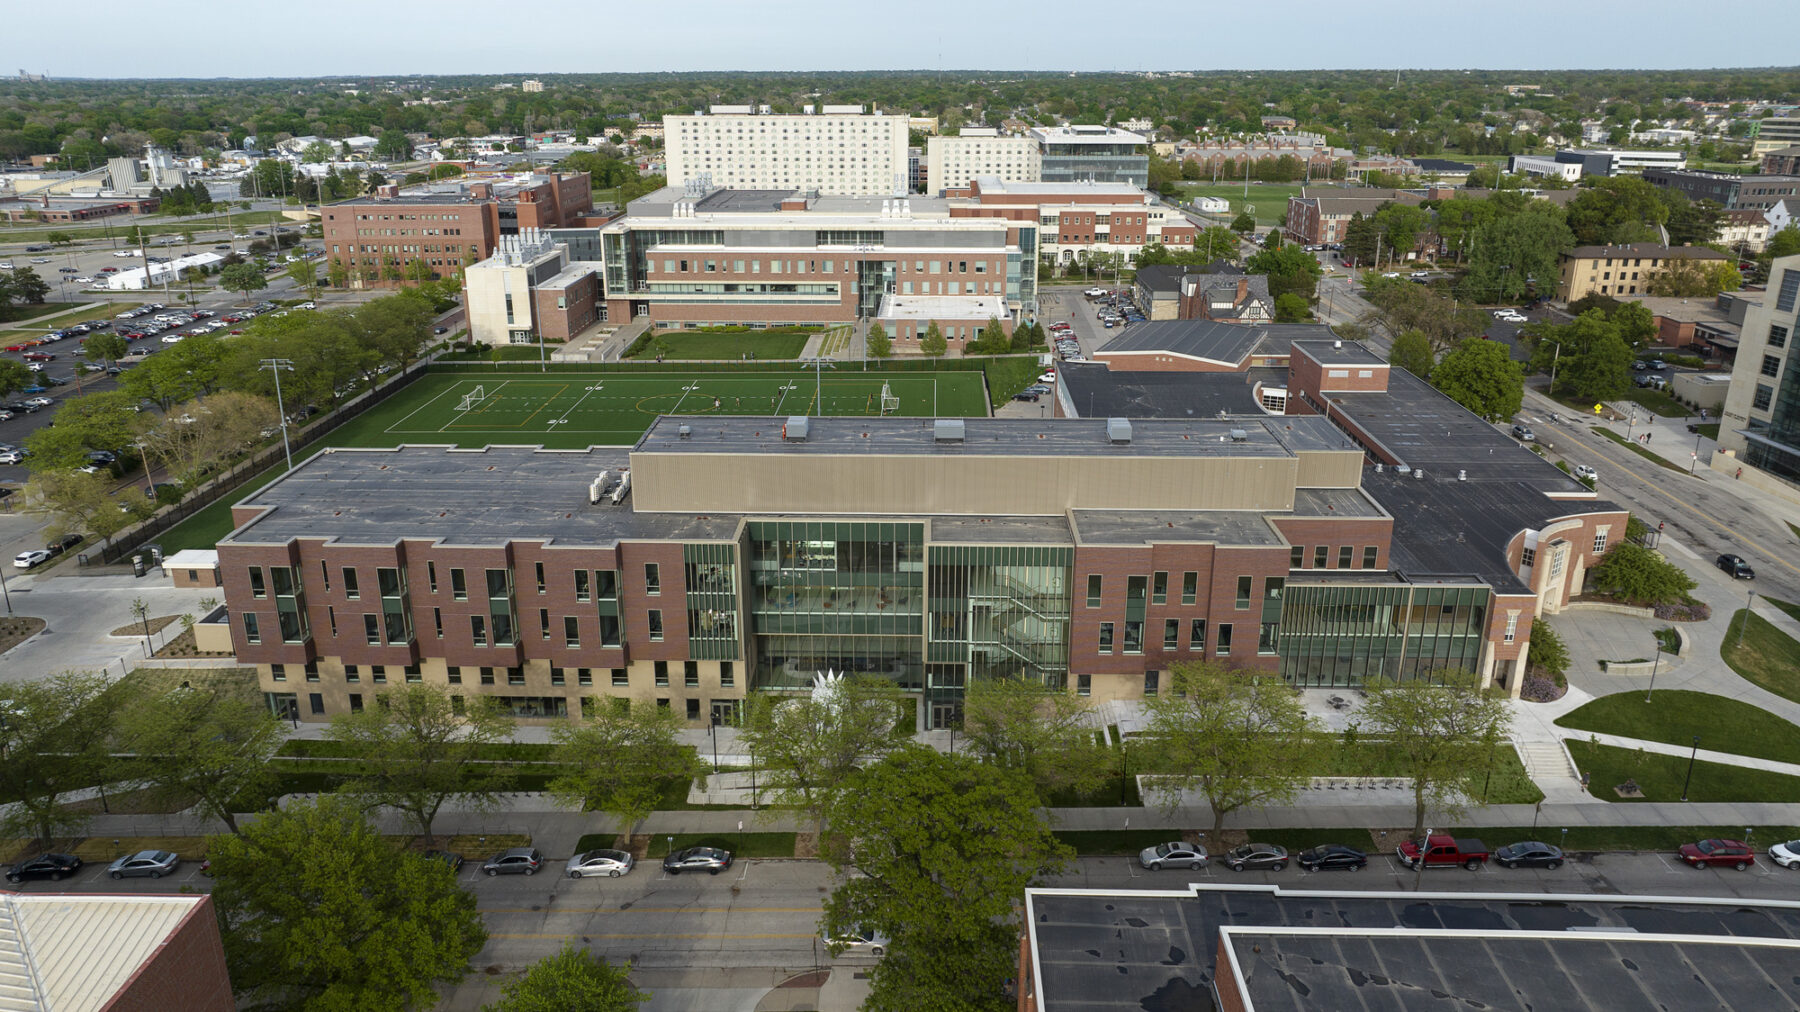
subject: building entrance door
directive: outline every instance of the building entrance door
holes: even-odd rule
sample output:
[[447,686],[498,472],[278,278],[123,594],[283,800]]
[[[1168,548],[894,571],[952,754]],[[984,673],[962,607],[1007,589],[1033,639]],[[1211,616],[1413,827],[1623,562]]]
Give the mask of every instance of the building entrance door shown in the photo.
[[938,730],[954,728],[960,726],[960,704],[953,702],[933,702],[930,706],[930,714],[929,729]]

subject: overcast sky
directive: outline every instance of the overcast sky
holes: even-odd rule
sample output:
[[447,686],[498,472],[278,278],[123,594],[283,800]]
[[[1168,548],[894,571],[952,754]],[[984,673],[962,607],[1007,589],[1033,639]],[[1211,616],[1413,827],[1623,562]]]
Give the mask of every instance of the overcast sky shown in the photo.
[[147,6],[108,4],[78,13],[57,3],[19,3],[1,17],[9,75],[16,65],[55,77],[291,77],[427,73],[516,74],[715,70],[1012,69],[1100,71],[1359,68],[1679,68],[1795,65],[1800,3],[1766,0],[1710,8],[1683,0],[1540,0],[1405,2],[1386,0],[1273,0],[1188,3],[926,0],[878,5],[847,0],[588,0],[542,2],[378,0],[159,0]]

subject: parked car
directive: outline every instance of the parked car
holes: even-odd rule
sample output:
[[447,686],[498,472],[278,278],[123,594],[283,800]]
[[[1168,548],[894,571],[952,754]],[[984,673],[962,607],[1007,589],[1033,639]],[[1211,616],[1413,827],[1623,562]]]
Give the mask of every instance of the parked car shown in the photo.
[[1407,840],[1398,845],[1396,852],[1402,865],[1410,870],[1422,862],[1425,867],[1449,867],[1460,865],[1472,871],[1490,859],[1490,853],[1482,841],[1475,838],[1455,838],[1448,834],[1431,834],[1423,841]]
[[1728,865],[1742,872],[1755,863],[1755,853],[1742,841],[1726,839],[1708,839],[1689,844],[1683,844],[1679,849],[1679,856],[1682,861],[1694,867]]
[[108,875],[115,880],[127,877],[147,877],[155,879],[173,872],[180,862],[179,855],[169,851],[145,850],[116,859],[109,867]]
[[52,556],[50,552],[40,549],[23,551],[17,555],[13,561],[15,568],[28,570],[49,560]]
[[1716,564],[1718,568],[1737,579],[1754,579],[1755,575],[1754,569],[1741,557],[1734,554],[1722,554],[1717,557]]
[[82,859],[74,855],[55,853],[46,853],[15,863],[6,873],[7,880],[15,884],[27,879],[47,878],[53,881],[59,881],[76,873],[83,865]]
[[422,852],[422,856],[429,860],[435,860],[445,864],[449,867],[453,874],[459,871],[465,862],[464,857],[457,853],[433,849]]
[[1512,436],[1522,442],[1531,442],[1535,441],[1535,436],[1531,429],[1527,426],[1522,424],[1514,424],[1511,429]]
[[1768,853],[1771,859],[1779,866],[1785,868],[1795,868],[1800,867],[1800,839],[1776,844],[1770,847]]
[[629,852],[609,849],[596,849],[570,857],[566,865],[566,872],[571,879],[598,876],[617,877],[630,871],[634,864],[634,858]]
[[1573,466],[1573,472],[1577,478],[1597,481],[1597,472],[1592,466],[1584,464],[1577,464]]
[[1367,855],[1362,851],[1344,845],[1326,844],[1303,851],[1296,858],[1297,863],[1305,870],[1314,871],[1346,869],[1359,872],[1367,863]]
[[85,535],[75,534],[67,534],[46,544],[45,549],[53,556],[62,554],[68,550],[81,544],[85,539]]
[[828,949],[838,955],[867,955],[878,958],[882,957],[889,942],[887,936],[868,928],[864,928],[845,936],[822,938]]
[[1053,384],[1056,380],[1056,376],[1053,371],[1044,373],[1037,378],[1038,383]]
[[663,870],[671,875],[676,875],[683,871],[706,871],[714,875],[729,868],[733,860],[733,854],[729,851],[711,847],[700,846],[686,849],[669,855],[663,860]]
[[1289,862],[1288,854],[1284,847],[1263,843],[1250,843],[1235,848],[1220,858],[1221,862],[1234,871],[1241,872],[1247,870],[1284,870]]
[[1522,841],[1505,846],[1496,851],[1493,858],[1494,862],[1505,868],[1529,867],[1558,868],[1564,861],[1564,853],[1560,848],[1538,841]]
[[543,856],[538,850],[528,847],[516,847],[504,851],[485,862],[482,867],[483,872],[491,877],[501,874],[516,874],[533,875],[540,869],[544,860]]
[[[0,452],[0,465],[20,465],[30,453],[28,449],[22,447]],[[38,408],[27,406],[27,412],[34,412]]]
[[1204,847],[1196,844],[1177,841],[1153,846],[1140,852],[1139,859],[1141,866],[1152,871],[1166,867],[1175,868],[1202,868],[1208,863],[1208,853]]

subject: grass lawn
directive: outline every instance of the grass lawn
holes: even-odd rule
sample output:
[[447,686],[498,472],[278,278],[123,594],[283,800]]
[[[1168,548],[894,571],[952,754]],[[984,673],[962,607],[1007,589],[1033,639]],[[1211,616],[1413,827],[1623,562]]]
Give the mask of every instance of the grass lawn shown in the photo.
[[[185,231],[202,232],[232,227],[240,229],[244,226],[282,223],[294,226],[299,224],[288,219],[279,211],[251,211],[235,210],[230,215],[220,214],[177,220],[168,220],[155,217],[134,217],[125,222],[115,221],[110,223],[111,236],[116,246],[122,246],[132,226],[141,227],[145,235],[178,235]],[[0,243],[46,242],[51,232],[62,232],[76,239],[77,243],[108,240],[108,223],[89,225],[59,223],[47,226],[18,228],[0,228]]]
[[[1698,434],[1710,439],[1717,440],[1720,428],[1720,423],[1707,423],[1696,426]],[[1800,529],[1797,529],[1795,533],[1800,534]]]
[[1741,676],[1762,688],[1788,699],[1800,702],[1800,643],[1764,619],[1745,609],[1739,609],[1733,616],[1726,639],[1721,646],[1721,656],[1731,668]]
[[[1202,196],[1226,197],[1230,203],[1229,217],[1234,217],[1248,206],[1254,206],[1253,214],[1259,226],[1274,226],[1286,211],[1289,197],[1301,195],[1302,183],[1249,183],[1247,198],[1245,185],[1241,180],[1237,182],[1184,182],[1179,184],[1181,196],[1189,201]],[[1321,181],[1320,186],[1331,186],[1332,181]]]
[[[1733,826],[1592,826],[1570,827],[1565,838],[1560,827],[1539,825],[1534,838],[1574,851],[1665,851],[1673,853],[1683,844],[1711,838],[1743,839],[1745,828],[1742,824]],[[1457,836],[1475,836],[1495,848],[1534,837],[1530,827],[1465,827],[1453,830]],[[1786,826],[1755,826],[1748,841],[1756,849],[1766,849],[1767,845],[1800,836],[1800,827]]]
[[1693,412],[1665,392],[1649,388],[1640,388],[1634,387],[1625,395],[1625,399],[1644,407],[1662,417],[1669,418],[1690,416]]
[[1670,470],[1685,473],[1683,469],[1664,458],[1650,451],[1628,438],[1607,428],[1596,426],[1592,431],[1625,447],[1643,458]]
[[654,360],[659,353],[666,360],[706,360],[737,361],[752,353],[758,361],[795,359],[799,356],[813,330],[807,329],[781,328],[758,331],[731,332],[673,331],[654,334],[650,339],[636,345],[631,358],[641,361]]
[[1726,697],[1684,690],[1662,690],[1646,703],[1642,693],[1622,692],[1600,697],[1559,719],[1558,726],[1687,746],[1697,734],[1708,749],[1785,762],[1800,763],[1800,727],[1754,706]]
[[982,360],[987,377],[992,406],[996,408],[1004,404],[1027,386],[1031,385],[1043,371],[1037,354],[1026,356],[1002,356]]
[[[1476,794],[1475,801],[1482,802],[1481,791],[1486,788],[1485,804],[1533,804],[1543,798],[1542,792],[1528,776],[1515,748],[1503,744],[1494,748],[1491,779],[1485,768],[1472,785]],[[1348,746],[1335,739],[1327,747],[1325,756],[1314,775],[1335,776],[1403,777],[1408,775],[1405,766],[1378,742],[1364,741]]]
[[[1642,801],[1669,802],[1681,800],[1689,763],[1688,757],[1645,752],[1571,739],[1566,743],[1580,770],[1591,775],[1589,793],[1603,801],[1625,803]],[[1687,793],[1687,800],[1698,803],[1724,802],[1791,803],[1800,802],[1800,778],[1727,764],[1698,761],[1693,764],[1692,780]],[[1642,790],[1643,798],[1620,798],[1613,788],[1629,779],[1635,781]],[[1702,746],[1722,746],[1728,742],[1711,743],[1702,737]]]
[[49,301],[41,304],[30,304],[11,306],[0,317],[0,323],[10,325],[23,322],[69,309],[84,304],[79,302],[61,302]]
[[[63,308],[85,305],[87,308],[71,312],[54,320],[32,325],[27,321],[14,321],[0,325],[12,329],[0,330],[0,343],[10,344],[15,340],[40,336],[50,330],[67,328],[76,324],[99,320],[111,320],[118,314],[137,307],[140,303],[122,302],[103,302],[99,303],[70,303],[58,304]],[[70,348],[70,358],[78,357],[77,346]],[[18,324],[26,324],[22,329]]]
[[1182,831],[1171,829],[1133,829],[1100,831],[1056,831],[1052,834],[1060,841],[1072,847],[1078,855],[1136,855],[1145,848],[1180,839],[1185,835]]

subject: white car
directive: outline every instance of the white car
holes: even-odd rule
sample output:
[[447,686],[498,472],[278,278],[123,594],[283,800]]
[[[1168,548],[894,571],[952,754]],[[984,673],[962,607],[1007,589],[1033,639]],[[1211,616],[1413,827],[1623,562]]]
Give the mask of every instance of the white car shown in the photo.
[[52,553],[42,549],[36,549],[23,552],[16,556],[13,562],[14,568],[25,569],[30,569],[50,559]]
[[165,344],[172,344],[177,343],[184,339],[187,335],[179,333],[167,334],[161,337],[161,342]]
[[38,396],[27,399],[25,402],[28,406],[43,408],[49,407],[55,404],[54,399],[46,396]]
[[1056,380],[1056,375],[1053,371],[1044,373],[1037,378],[1037,382],[1044,383],[1054,383]]
[[1597,472],[1592,466],[1584,464],[1577,464],[1573,466],[1573,472],[1578,478],[1597,481]]
[[1779,866],[1785,868],[1800,868],[1800,839],[1776,844],[1770,847],[1768,853],[1771,859]]
[[1504,322],[1520,324],[1528,322],[1528,318],[1518,313],[1506,313],[1497,318]]
[[617,877],[630,871],[634,864],[634,857],[628,852],[609,849],[596,849],[570,857],[566,865],[566,874],[571,878],[578,878],[602,876]]
[[889,942],[887,937],[872,929],[864,928],[852,934],[840,937],[822,938],[827,947],[838,950],[840,955],[865,955],[879,958],[884,955]]
[[74,278],[76,284],[92,284],[96,281],[93,277],[85,276]]
[[1106,290],[1099,288],[1090,288],[1083,293],[1088,297],[1100,297],[1106,294]]

